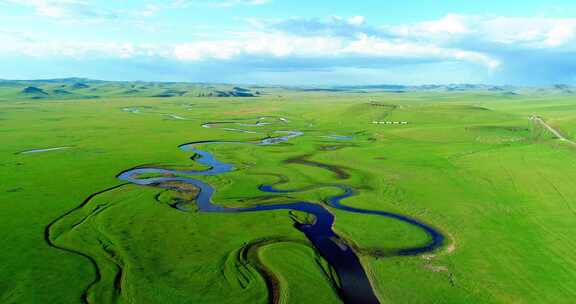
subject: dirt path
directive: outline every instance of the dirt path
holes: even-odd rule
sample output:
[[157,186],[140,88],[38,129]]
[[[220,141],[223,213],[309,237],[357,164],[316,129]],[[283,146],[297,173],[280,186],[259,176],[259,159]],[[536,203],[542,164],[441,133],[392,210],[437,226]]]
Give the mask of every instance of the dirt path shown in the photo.
[[65,147],[44,148],[45,149],[35,149],[23,151],[16,153],[17,154],[26,154],[39,153],[52,151],[68,149],[72,148],[73,147],[69,147],[65,146]]
[[529,120],[534,121],[540,124],[546,128],[548,130],[555,136],[560,140],[568,143],[572,145],[576,146],[576,142],[571,140],[567,138],[558,130],[553,127],[547,123],[545,121],[542,117],[536,116],[531,116],[530,115]]

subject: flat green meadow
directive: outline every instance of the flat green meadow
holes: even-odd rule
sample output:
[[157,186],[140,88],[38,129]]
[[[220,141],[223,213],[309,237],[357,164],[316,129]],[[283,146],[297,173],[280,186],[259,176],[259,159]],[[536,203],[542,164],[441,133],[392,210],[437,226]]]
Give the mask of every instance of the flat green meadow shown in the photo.
[[[217,188],[213,201],[224,206],[248,206],[283,200],[305,200],[327,206],[323,199],[338,192],[329,188],[317,188],[274,199],[257,190],[260,184],[282,181],[278,188],[293,189],[319,184],[346,183],[359,193],[343,201],[347,205],[365,209],[388,211],[410,216],[441,231],[447,237],[443,248],[418,256],[397,256],[386,253],[426,243],[429,236],[411,225],[388,218],[351,213],[327,207],[336,217],[334,229],[355,248],[382,303],[572,303],[576,293],[576,145],[569,141],[576,136],[576,100],[574,96],[506,95],[495,92],[428,92],[382,93],[305,92],[274,88],[257,97],[115,97],[33,100],[3,96],[0,105],[0,303],[268,303],[271,297],[263,272],[274,277],[280,303],[339,303],[333,271],[301,232],[293,227],[294,219],[311,220],[307,214],[283,210],[232,214],[198,212],[192,204],[190,212],[180,212],[169,205],[182,193],[123,183],[115,175],[142,164],[203,169],[177,146],[188,142],[209,140],[256,141],[277,131],[298,130],[305,134],[274,146],[232,144],[203,146],[220,160],[235,165],[235,171],[215,176],[197,177]],[[285,118],[287,122],[260,126],[233,126],[258,133],[201,127],[204,122],[238,121],[252,123],[263,117]],[[562,141],[528,117],[537,114],[567,138]],[[307,165],[305,161],[338,167],[346,176],[319,166]],[[59,147],[63,149],[32,153],[21,152]]]

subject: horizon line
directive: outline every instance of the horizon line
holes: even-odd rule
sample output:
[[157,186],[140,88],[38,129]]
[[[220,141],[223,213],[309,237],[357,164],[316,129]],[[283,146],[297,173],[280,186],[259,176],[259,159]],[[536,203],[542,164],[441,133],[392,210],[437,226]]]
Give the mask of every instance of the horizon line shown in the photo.
[[70,81],[74,80],[81,81],[109,82],[122,83],[134,82],[147,83],[184,84],[217,85],[234,85],[257,86],[299,87],[368,87],[395,86],[408,88],[413,87],[442,86],[463,86],[467,85],[472,86],[501,87],[528,88],[537,88],[561,86],[565,86],[574,87],[576,84],[563,83],[541,84],[527,84],[523,85],[515,84],[501,84],[465,82],[455,83],[433,83],[413,84],[391,83],[357,84],[350,83],[348,84],[303,84],[299,85],[295,84],[269,83],[248,83],[193,81],[177,81],[155,80],[110,80],[84,77],[73,76],[69,77],[45,78],[20,79],[0,78],[0,82],[31,82],[54,81]]

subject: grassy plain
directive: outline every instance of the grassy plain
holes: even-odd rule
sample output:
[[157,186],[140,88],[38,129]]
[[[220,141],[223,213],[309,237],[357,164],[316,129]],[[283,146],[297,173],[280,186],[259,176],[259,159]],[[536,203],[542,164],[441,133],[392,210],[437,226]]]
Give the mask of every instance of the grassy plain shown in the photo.
[[[200,127],[203,122],[271,115],[288,119],[289,124],[268,126],[264,130],[301,130],[305,135],[276,146],[229,145],[205,146],[220,159],[237,165],[233,173],[203,178],[218,189],[214,201],[231,206],[255,203],[249,198],[263,194],[256,189],[260,183],[277,181],[276,172],[290,179],[280,187],[297,188],[320,183],[343,182],[357,188],[360,194],[344,201],[347,205],[407,214],[440,229],[450,241],[432,256],[386,257],[386,250],[424,244],[427,235],[409,225],[376,216],[353,214],[334,209],[336,231],[355,244],[383,303],[570,303],[576,296],[576,169],[576,148],[560,141],[528,120],[529,115],[540,115],[569,138],[576,136],[576,100],[572,96],[505,95],[487,92],[447,93],[353,93],[301,92],[276,89],[258,98],[144,97],[106,97],[95,99],[27,100],[5,96],[0,102],[0,245],[0,303],[79,303],[87,287],[99,276],[101,280],[84,296],[92,303],[265,303],[269,298],[266,283],[257,270],[261,266],[278,278],[283,303],[333,303],[339,300],[326,275],[331,270],[293,226],[290,214],[286,211],[235,214],[181,213],[153,199],[159,190],[129,184],[93,198],[83,207],[53,226],[54,243],[82,254],[49,247],[44,234],[48,224],[81,204],[90,194],[121,184],[114,176],[125,169],[145,164],[192,165],[191,155],[176,148],[182,143],[205,140],[253,140],[266,136]],[[284,160],[304,156],[308,160],[340,166],[351,176],[341,180],[333,172]],[[318,189],[292,195],[296,198],[319,202],[334,190]],[[72,148],[38,153],[18,154],[27,150],[67,146]],[[405,125],[371,124],[375,121],[407,121]],[[336,140],[329,135],[351,135],[353,140]],[[99,264],[99,273],[87,257]],[[139,109],[136,114],[124,109]],[[266,244],[271,239],[284,241]]]

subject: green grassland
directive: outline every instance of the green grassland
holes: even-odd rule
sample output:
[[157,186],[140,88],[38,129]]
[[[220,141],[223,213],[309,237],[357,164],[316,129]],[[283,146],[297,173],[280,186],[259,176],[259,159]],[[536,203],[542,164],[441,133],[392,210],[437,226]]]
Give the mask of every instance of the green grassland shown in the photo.
[[[0,303],[187,303],[266,303],[270,299],[265,276],[275,278],[281,303],[338,303],[333,271],[293,225],[293,218],[310,220],[306,214],[279,211],[233,214],[178,212],[169,205],[180,193],[121,183],[115,176],[128,168],[148,164],[202,169],[176,146],[190,141],[217,140],[251,141],[267,136],[201,127],[203,122],[242,119],[252,123],[260,116],[284,117],[289,124],[243,128],[255,131],[300,130],[305,135],[275,146],[235,145],[211,145],[203,148],[236,167],[234,172],[201,178],[217,188],[214,201],[225,206],[242,206],[266,202],[257,185],[284,180],[277,187],[291,189],[345,181],[360,193],[344,201],[346,205],[405,214],[431,225],[448,237],[444,248],[423,256],[388,256],[390,250],[426,243],[428,236],[412,226],[390,219],[329,209],[336,215],[335,230],[355,247],[383,303],[571,303],[576,296],[576,148],[528,119],[531,114],[540,116],[569,139],[576,137],[576,98],[569,96],[544,94],[504,95],[498,92],[311,92],[274,88],[259,88],[261,97],[209,97],[211,90],[199,86],[194,93],[168,97],[116,94],[127,90],[107,84],[90,84],[101,91],[98,98],[24,98],[20,88],[6,86],[0,92],[0,245]],[[292,199],[302,199],[323,204],[322,199],[336,191],[327,187],[291,194]],[[298,159],[337,166],[348,174],[342,177],[332,171],[289,160]],[[19,152],[56,147],[67,149],[25,154]],[[372,124],[373,121],[404,121],[408,124]],[[75,95],[90,96],[89,88],[80,87]],[[329,135],[353,136],[351,140],[335,139]],[[154,93],[177,89],[168,86]],[[114,187],[100,195],[89,195]]]

